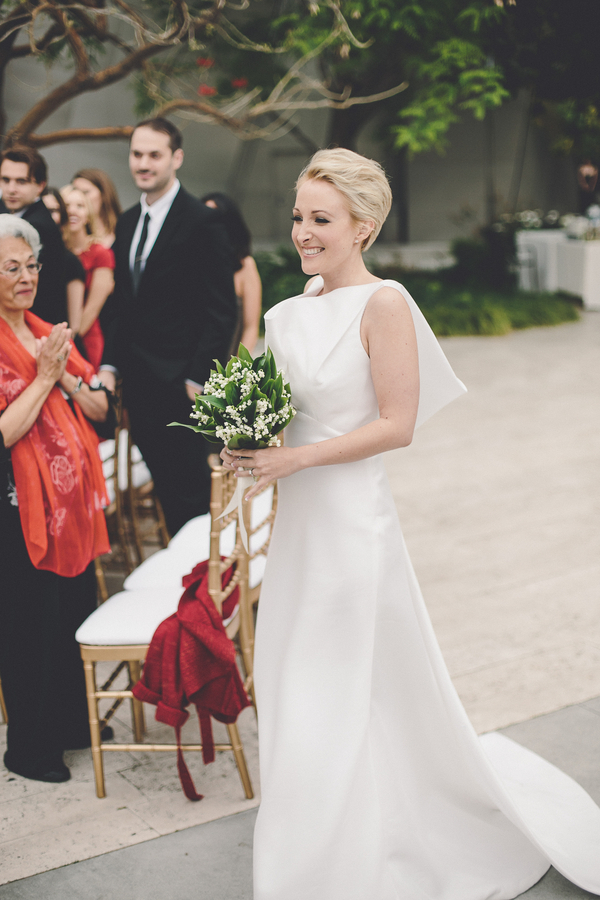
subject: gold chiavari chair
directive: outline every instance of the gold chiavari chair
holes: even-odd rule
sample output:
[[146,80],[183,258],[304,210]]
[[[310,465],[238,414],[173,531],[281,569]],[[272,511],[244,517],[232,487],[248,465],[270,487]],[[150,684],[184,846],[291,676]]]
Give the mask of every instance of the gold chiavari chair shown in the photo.
[[[122,393],[120,383],[117,387],[116,417],[117,422],[113,438],[101,442],[99,447],[110,505],[105,511],[114,560],[117,564],[121,563],[128,575],[144,561],[144,544],[152,543],[163,549],[168,545],[170,538],[161,504],[155,494],[152,478],[137,446],[132,442],[127,411],[122,406]],[[97,558],[95,565],[100,604],[108,598],[108,594],[102,561]]]
[[146,467],[139,449],[132,441],[127,410],[124,409],[122,422],[125,433],[124,448],[126,463],[126,483],[125,492],[127,513],[130,522],[131,540],[131,548],[136,565],[140,565],[144,559],[143,544],[150,540],[164,548],[168,546],[170,538],[161,503],[154,490],[154,486],[150,473]]
[[[140,676],[141,663],[145,658],[152,635],[159,623],[176,611],[182,588],[173,586],[154,589],[125,590],[111,598],[90,616],[77,632],[85,672],[91,735],[92,751],[97,797],[105,797],[103,753],[118,751],[176,751],[177,744],[152,744],[143,742],[144,725],[142,704],[134,698],[131,689]],[[243,548],[238,527],[233,548],[222,561],[223,535],[236,519],[237,510],[223,519],[219,518],[235,489],[235,477],[220,466],[212,471],[210,526],[210,547],[198,547],[197,561],[209,558],[209,592],[220,612],[230,590],[240,586],[239,604],[229,620],[224,622],[228,636],[237,642],[243,667],[246,691],[253,695],[252,664],[254,633],[252,601],[260,582],[274,512],[271,508],[261,522],[253,521],[252,512],[259,498],[246,505],[244,513],[254,545],[249,556]],[[109,715],[127,698],[132,703],[132,720],[135,742],[124,744],[101,742],[100,733],[109,717],[100,718],[99,701],[114,700]],[[98,688],[96,678],[96,663],[107,660],[130,665],[131,681],[126,689],[118,690],[106,685]],[[215,745],[216,751],[233,751],[246,797],[252,799],[253,791],[237,726],[227,724],[229,743]],[[235,574],[224,592],[221,583],[221,572],[235,564]],[[176,561],[177,555],[168,548],[163,551],[162,563],[164,568],[169,568],[169,555]],[[202,751],[202,744],[182,745],[183,750]],[[268,506],[273,507],[274,488],[266,488],[271,492]],[[248,586],[252,569],[253,588]],[[151,567],[153,556],[145,563]]]
[[4,696],[3,694],[1,680],[0,681],[0,711],[2,715],[3,721],[6,724],[8,724],[8,716],[6,708]]

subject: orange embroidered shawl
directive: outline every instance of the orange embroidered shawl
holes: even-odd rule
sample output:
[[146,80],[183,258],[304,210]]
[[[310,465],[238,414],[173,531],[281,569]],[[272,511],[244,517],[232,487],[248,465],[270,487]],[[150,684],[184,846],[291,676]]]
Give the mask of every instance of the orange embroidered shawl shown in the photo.
[[[103,508],[107,503],[104,478],[98,452],[98,437],[76,403],[74,413],[56,384],[48,396],[35,423],[25,435],[10,448],[21,521],[28,552],[34,566],[67,577],[78,575],[99,555],[110,551]],[[6,322],[0,317],[0,412],[18,397],[37,375],[37,362],[20,342]],[[68,372],[89,382],[94,371],[73,346],[67,365]],[[36,338],[48,335],[53,327],[26,310],[24,320]]]

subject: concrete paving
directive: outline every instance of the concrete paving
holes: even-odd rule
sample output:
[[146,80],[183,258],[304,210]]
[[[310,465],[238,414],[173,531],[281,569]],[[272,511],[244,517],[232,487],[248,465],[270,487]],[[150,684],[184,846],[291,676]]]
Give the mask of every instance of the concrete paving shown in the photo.
[[[600,456],[600,365],[600,314],[585,313],[581,321],[553,328],[533,329],[496,338],[449,338],[441,343],[470,392],[423,426],[411,447],[388,455],[388,472],[407,542],[444,655],[465,706],[479,732],[502,729],[572,774],[600,801],[597,782],[600,754],[600,666],[600,510],[598,499]],[[215,855],[217,873],[249,865],[247,850],[255,801],[245,802],[229,755],[204,770],[198,755],[189,754],[194,777],[206,800],[192,805],[180,793],[172,754],[109,754],[108,798],[95,798],[89,750],[68,755],[74,779],[65,785],[44,785],[4,773],[0,781],[0,884],[0,897],[52,897],[53,878],[63,879],[60,896],[93,898],[132,897],[250,897],[249,878],[241,875],[242,890],[224,881],[215,889],[202,865],[163,865],[165,873],[172,872],[176,891],[160,894],[138,874],[160,857],[161,849],[190,841],[197,856],[205,841],[209,860],[223,846],[226,856]],[[536,889],[535,900],[557,897],[584,897],[551,873]],[[249,710],[242,725],[253,777],[257,786],[255,724]],[[95,891],[64,887],[80,873],[101,872],[102,886]],[[136,874],[111,887],[113,861],[123,858]],[[176,877],[179,871],[192,879],[184,891]],[[128,724],[124,717],[117,725],[126,737]]]
[[425,424],[409,448],[388,455],[388,472],[408,547],[444,656],[469,716],[479,732],[489,731],[598,696],[600,686],[600,313],[585,313],[581,321],[552,328],[531,329],[496,338],[450,338],[441,343],[469,392]]
[[[0,887],[0,900],[148,900],[252,900],[252,839],[256,810],[249,811],[201,825],[25,879]],[[594,701],[572,707],[502,730],[505,734],[545,757],[576,779],[600,804],[600,698]],[[553,869],[538,884],[521,896],[527,900],[581,900],[595,896],[576,887]]]

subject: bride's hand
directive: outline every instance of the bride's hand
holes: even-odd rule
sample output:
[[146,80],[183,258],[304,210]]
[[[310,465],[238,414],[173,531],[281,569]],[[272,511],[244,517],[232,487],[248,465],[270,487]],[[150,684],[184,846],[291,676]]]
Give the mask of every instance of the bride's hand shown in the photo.
[[246,495],[246,499],[250,499],[270,483],[293,474],[303,468],[300,458],[300,448],[283,447],[272,447],[260,450],[231,450],[224,448],[220,454],[224,467],[235,471],[237,477],[251,476],[256,479],[256,483]]

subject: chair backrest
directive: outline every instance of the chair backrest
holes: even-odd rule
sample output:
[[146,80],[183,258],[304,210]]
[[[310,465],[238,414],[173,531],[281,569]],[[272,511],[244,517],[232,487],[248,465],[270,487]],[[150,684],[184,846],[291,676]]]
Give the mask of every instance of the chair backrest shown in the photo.
[[[222,516],[236,488],[237,481],[233,472],[218,465],[212,465],[210,554],[209,559],[209,592],[221,615],[224,601],[239,586],[239,603],[235,611],[225,623],[227,634],[232,638],[237,635],[245,674],[244,687],[254,701],[253,678],[254,628],[253,605],[258,598],[276,509],[276,486],[270,485],[248,503],[243,504],[244,521],[249,539],[249,554],[245,549],[242,541],[240,528],[236,525],[236,538],[233,549],[226,559],[221,558],[222,545],[221,538],[223,531],[237,521],[238,515],[237,507],[226,516]],[[235,572],[226,587],[222,587],[222,573],[235,563]]]
[[[275,485],[269,485],[248,504],[244,503],[243,511],[245,524],[249,539],[249,554],[244,549],[239,528],[237,528],[235,544],[227,559],[221,559],[222,546],[221,537],[223,530],[239,517],[236,509],[221,518],[236,488],[237,481],[233,472],[222,467],[213,465],[211,475],[211,523],[209,569],[209,591],[220,612],[223,603],[238,584],[251,594],[250,603],[260,589],[264,567],[259,562],[266,559],[276,508],[277,494]],[[236,571],[227,588],[223,590],[221,576],[235,562]]]

